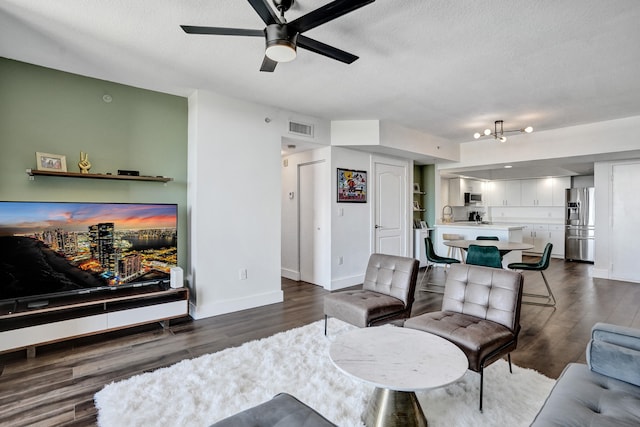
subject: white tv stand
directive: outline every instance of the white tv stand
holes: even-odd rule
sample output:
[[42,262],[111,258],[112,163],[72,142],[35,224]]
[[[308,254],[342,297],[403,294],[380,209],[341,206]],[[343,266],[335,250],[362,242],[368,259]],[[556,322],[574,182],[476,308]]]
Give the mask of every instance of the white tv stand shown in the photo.
[[52,299],[46,307],[28,308],[26,302],[0,306],[0,353],[26,349],[28,357],[35,357],[36,346],[72,338],[121,329],[154,322],[167,322],[173,319],[187,316],[189,295],[187,288],[169,289],[164,290],[154,286],[141,288],[121,289],[114,291],[107,291],[98,295],[78,295]]

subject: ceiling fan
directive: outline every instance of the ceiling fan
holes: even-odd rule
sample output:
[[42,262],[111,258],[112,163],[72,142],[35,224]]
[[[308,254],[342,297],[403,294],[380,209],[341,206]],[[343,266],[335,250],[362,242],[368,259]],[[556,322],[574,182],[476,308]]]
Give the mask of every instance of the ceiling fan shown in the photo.
[[296,47],[305,49],[348,64],[353,62],[359,58],[352,54],[302,35],[305,32],[375,1],[376,0],[336,0],[321,7],[288,23],[283,15],[293,4],[295,0],[272,0],[276,8],[281,13],[279,18],[265,0],[247,0],[267,26],[262,30],[196,26],[180,25],[186,33],[193,34],[241,36],[260,37],[265,37],[266,45],[265,55],[260,70],[264,72],[273,72],[278,62],[289,62],[296,58]]

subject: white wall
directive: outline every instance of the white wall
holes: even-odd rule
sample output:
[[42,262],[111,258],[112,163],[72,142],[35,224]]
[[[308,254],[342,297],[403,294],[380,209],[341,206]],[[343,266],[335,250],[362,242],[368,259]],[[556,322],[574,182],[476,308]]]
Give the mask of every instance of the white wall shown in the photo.
[[595,206],[595,253],[594,266],[592,273],[594,277],[608,278],[610,265],[609,256],[609,247],[611,243],[607,233],[609,226],[609,216],[611,203],[610,194],[611,162],[599,162],[594,164],[594,177],[595,197],[596,201]]
[[[190,217],[190,240],[191,258],[189,279],[195,298],[190,313],[196,319],[282,301],[280,270],[280,235],[281,125],[276,119],[267,124],[264,117],[278,117],[278,112],[270,107],[253,104],[205,91],[198,91],[189,98],[189,131],[188,156],[189,166],[188,209]],[[240,269],[247,269],[247,280],[240,280]]]
[[331,145],[336,146],[359,146],[373,149],[377,151],[391,149],[382,152],[391,152],[395,155],[401,155],[411,159],[417,154],[434,158],[456,161],[460,159],[459,145],[449,142],[445,139],[388,122],[377,120],[337,120],[331,122]]
[[[300,250],[309,250],[309,248],[300,249],[299,244],[299,189],[298,185],[299,173],[299,167],[306,164],[317,163],[326,179],[326,187],[325,191],[329,194],[330,188],[330,165],[331,147],[297,153],[283,158],[282,165],[282,216],[281,220],[282,234],[281,249],[282,247],[281,272],[282,276],[294,280],[300,280]],[[330,233],[329,232],[327,238],[319,244],[326,253],[316,255],[321,259],[327,259],[326,271],[327,279],[321,279],[320,285],[329,288],[330,278],[330,273],[328,261],[330,257]],[[316,201],[324,207],[329,216],[330,202],[329,196]],[[294,193],[293,199],[288,198],[290,191]],[[330,224],[326,223],[326,228],[330,231]]]
[[[372,235],[371,212],[373,205],[370,198],[374,190],[373,185],[370,154],[362,152],[334,146],[331,151],[331,169],[332,173],[331,184],[332,191],[331,214],[331,280],[330,291],[362,283],[370,253]],[[368,182],[367,191],[367,203],[337,203],[337,168],[346,168],[367,171]],[[343,260],[343,264],[339,264],[340,256]]]
[[[299,253],[310,248],[299,248],[298,211],[298,174],[300,165],[318,162],[323,174],[327,177],[322,199],[317,201],[323,208],[331,231],[328,235],[322,233],[321,253],[315,255],[318,259],[318,264],[325,266],[325,270],[319,273],[320,285],[330,291],[362,283],[370,252],[371,242],[371,232],[370,215],[371,203],[337,203],[337,168],[350,168],[370,172],[370,154],[341,147],[328,147],[287,156],[283,159],[282,178],[282,275],[293,280],[300,280],[300,262]],[[293,199],[289,199],[288,195],[292,190],[295,194]],[[373,191],[370,185],[368,191]]]
[[571,188],[590,187],[594,187],[594,176],[592,175],[584,175],[580,176],[577,176],[571,177]]
[[380,121],[380,144],[383,146],[397,149],[409,152],[433,157],[437,159],[443,159],[457,162],[460,158],[460,148],[459,144],[452,143],[443,138],[432,135],[412,129],[407,128],[387,121]]
[[[596,205],[595,218],[595,262],[592,272],[594,277],[617,279],[611,271],[612,264],[618,260],[612,259],[613,245],[635,248],[636,256],[640,251],[632,242],[635,240],[636,231],[640,229],[640,215],[630,208],[635,203],[629,203],[626,211],[624,206],[618,206],[622,211],[617,214],[625,216],[625,226],[630,240],[626,242],[617,242],[612,239],[613,200],[612,191],[612,182],[614,178],[614,166],[625,164],[636,165],[640,172],[640,159],[633,161],[599,162],[594,165],[594,181]],[[637,198],[637,182],[620,183],[629,187],[629,198]],[[632,268],[627,270],[633,276],[624,279],[640,283],[640,269]],[[620,227],[620,223],[615,225]]]

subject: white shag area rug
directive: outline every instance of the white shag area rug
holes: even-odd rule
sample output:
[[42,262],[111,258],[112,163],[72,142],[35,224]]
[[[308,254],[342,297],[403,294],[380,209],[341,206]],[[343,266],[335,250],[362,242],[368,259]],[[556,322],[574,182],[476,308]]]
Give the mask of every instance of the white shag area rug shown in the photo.
[[[362,426],[360,418],[373,387],[347,376],[334,367],[328,356],[330,343],[339,334],[354,327],[336,319],[330,319],[328,337],[324,337],[324,320],[219,352],[180,362],[172,366],[107,385],[95,395],[99,427],[144,426],[207,426],[221,419],[266,401],[281,392],[289,392],[341,427]],[[483,414],[479,412],[479,374],[469,370],[461,380],[444,388],[418,392],[417,396],[431,427],[448,426],[529,426],[555,382],[533,370],[513,366],[513,374],[509,373],[507,361],[500,360],[485,369]]]

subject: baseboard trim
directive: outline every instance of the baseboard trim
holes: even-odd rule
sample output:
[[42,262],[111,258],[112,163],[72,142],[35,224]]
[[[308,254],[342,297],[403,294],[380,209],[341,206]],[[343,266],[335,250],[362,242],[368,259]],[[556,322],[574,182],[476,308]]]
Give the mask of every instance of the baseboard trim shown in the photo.
[[349,287],[358,285],[363,283],[364,279],[364,274],[357,275],[338,279],[336,279],[331,281],[330,287],[330,291],[342,289]]
[[247,297],[217,301],[213,304],[197,305],[190,303],[189,308],[189,314],[196,320],[214,316],[272,304],[279,303],[284,301],[284,294],[282,290],[254,295]]
[[281,276],[288,279],[296,281],[300,281],[300,272],[298,271],[293,270],[289,269],[281,268]]
[[640,283],[640,280],[632,278],[619,278],[611,276],[611,271],[607,269],[597,268],[593,267],[591,270],[591,276],[594,278],[598,278],[612,280],[628,282],[635,283]]

